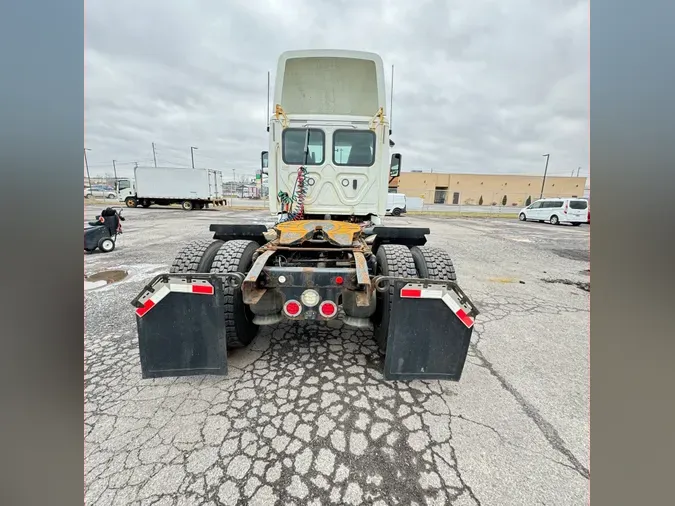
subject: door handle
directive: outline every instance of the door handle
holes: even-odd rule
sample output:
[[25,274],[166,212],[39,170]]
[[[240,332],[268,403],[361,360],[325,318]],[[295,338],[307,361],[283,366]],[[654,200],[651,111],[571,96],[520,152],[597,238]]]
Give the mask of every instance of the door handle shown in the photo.
[[356,190],[357,188],[357,179],[353,179],[353,189]]

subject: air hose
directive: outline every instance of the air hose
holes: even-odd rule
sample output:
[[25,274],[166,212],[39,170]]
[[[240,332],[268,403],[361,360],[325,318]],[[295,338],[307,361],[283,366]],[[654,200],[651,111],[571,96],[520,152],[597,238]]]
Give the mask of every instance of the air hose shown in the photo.
[[[307,193],[306,178],[307,174],[307,170],[303,165],[298,169],[296,178],[292,192],[290,196],[285,192],[279,192],[277,196],[282,205],[286,210],[286,216],[280,221],[285,221],[302,220],[304,215],[304,203]],[[297,204],[297,209],[293,210],[294,204]]]

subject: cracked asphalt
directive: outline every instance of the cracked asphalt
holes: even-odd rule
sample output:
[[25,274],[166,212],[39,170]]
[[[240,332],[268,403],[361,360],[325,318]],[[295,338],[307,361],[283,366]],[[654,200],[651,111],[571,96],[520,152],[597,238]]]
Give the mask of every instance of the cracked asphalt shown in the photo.
[[[421,218],[387,218],[389,224],[430,227],[429,244],[447,249],[455,262],[459,284],[483,312],[478,316],[463,377],[459,383],[435,381],[387,382],[381,377],[381,362],[370,332],[352,330],[337,323],[266,326],[249,348],[228,353],[229,376],[141,380],[134,313],[130,301],[153,275],[167,271],[180,246],[193,239],[210,238],[209,223],[267,223],[265,212],[215,209],[189,212],[152,208],[125,210],[124,232],[112,254],[85,254],[85,275],[116,268],[129,272],[124,280],[85,291],[85,503],[93,505],[131,504],[144,505],[332,505],[586,505],[589,501],[589,293],[573,283],[589,283],[589,226],[572,227],[504,220]],[[101,210],[102,206],[85,207],[85,221]]]

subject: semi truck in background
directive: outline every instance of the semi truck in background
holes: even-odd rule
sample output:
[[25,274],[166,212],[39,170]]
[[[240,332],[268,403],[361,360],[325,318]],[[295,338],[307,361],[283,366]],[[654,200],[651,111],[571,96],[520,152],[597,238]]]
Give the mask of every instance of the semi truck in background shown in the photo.
[[133,208],[139,206],[146,208],[152,205],[163,205],[180,204],[184,210],[202,209],[211,205],[226,205],[223,193],[223,177],[221,171],[211,169],[189,168],[139,167],[134,168],[134,179],[123,178],[117,179],[116,188],[119,202],[124,202],[127,207]]

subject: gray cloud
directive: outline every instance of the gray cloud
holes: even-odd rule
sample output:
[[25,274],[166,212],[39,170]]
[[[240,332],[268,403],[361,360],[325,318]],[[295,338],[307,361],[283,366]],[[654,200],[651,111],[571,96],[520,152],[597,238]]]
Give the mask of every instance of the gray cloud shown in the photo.
[[139,1],[121,0],[86,4],[85,97],[86,142],[92,173],[111,172],[112,159],[120,160],[119,173],[128,174],[135,160],[144,165],[152,161],[151,142],[157,143],[158,164],[188,166],[191,145],[200,149],[194,154],[198,165],[252,174],[258,167],[260,151],[266,147],[265,115],[266,71],[274,72],[279,53],[288,49],[321,48],[364,49],[380,53],[387,67],[396,65],[393,116],[394,138],[406,168],[431,168],[437,171],[472,172],[541,173],[544,153],[551,153],[549,173],[566,175],[581,165],[583,174],[588,174],[589,145],[589,0],[478,2],[474,0],[385,0],[364,2],[311,0]]

